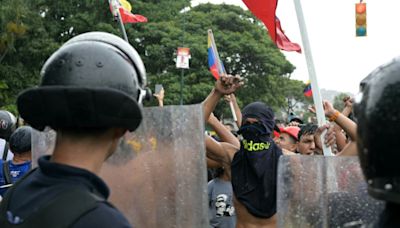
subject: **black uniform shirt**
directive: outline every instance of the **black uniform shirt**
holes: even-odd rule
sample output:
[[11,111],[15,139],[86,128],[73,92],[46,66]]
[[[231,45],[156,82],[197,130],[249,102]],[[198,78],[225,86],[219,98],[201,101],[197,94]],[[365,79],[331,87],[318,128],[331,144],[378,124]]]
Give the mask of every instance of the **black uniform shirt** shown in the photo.
[[90,192],[105,200],[99,201],[95,209],[91,210],[76,221],[72,227],[77,228],[98,227],[131,227],[126,218],[115,208],[105,201],[109,196],[109,189],[102,179],[87,170],[57,163],[50,162],[50,156],[44,156],[39,159],[39,168],[26,179],[22,182],[12,195],[8,209],[14,217],[18,216],[19,218],[24,219],[31,213],[63,192],[76,188],[80,188]]

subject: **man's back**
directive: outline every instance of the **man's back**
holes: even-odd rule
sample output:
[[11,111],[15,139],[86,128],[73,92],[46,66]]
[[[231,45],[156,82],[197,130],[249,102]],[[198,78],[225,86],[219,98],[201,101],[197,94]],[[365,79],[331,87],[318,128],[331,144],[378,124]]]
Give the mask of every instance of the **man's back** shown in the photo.
[[[86,170],[56,163],[49,161],[49,156],[39,158],[39,168],[32,172],[27,179],[20,183],[17,189],[11,189],[12,193],[7,210],[7,219],[9,223],[22,223],[31,216],[35,216],[38,210],[48,205],[66,192],[71,192],[77,190],[86,193],[93,194],[97,199],[96,206],[88,212],[80,216],[76,221],[72,221],[72,227],[130,227],[129,223],[119,211],[106,202],[109,195],[109,190],[105,183],[98,177],[94,174]],[[63,218],[62,213],[68,213],[68,210],[73,210],[66,205],[63,205],[66,211],[59,211],[61,220]]]
[[[9,167],[9,175],[11,179],[11,182],[14,183],[31,169],[31,161],[27,161],[23,163],[19,164],[15,164],[11,161],[6,161],[0,160],[0,186],[2,186],[6,185],[6,180],[3,167],[5,162],[7,162]],[[0,188],[0,195],[3,196],[7,189],[8,188]]]

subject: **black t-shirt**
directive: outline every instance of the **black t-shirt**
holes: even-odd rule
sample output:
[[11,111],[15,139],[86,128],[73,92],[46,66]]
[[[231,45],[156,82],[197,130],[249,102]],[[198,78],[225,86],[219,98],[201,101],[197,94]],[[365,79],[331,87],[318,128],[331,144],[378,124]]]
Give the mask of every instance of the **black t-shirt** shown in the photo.
[[274,143],[272,139],[268,138],[264,140],[256,142],[252,141],[249,143],[244,140],[241,143],[241,148],[234,156],[231,167],[232,179],[232,184],[235,196],[247,209],[253,216],[264,218],[270,218],[276,213],[277,195],[277,170],[279,158],[282,154],[282,150]]
[[63,192],[66,191],[79,188],[94,194],[100,198],[104,199],[104,201],[99,201],[95,209],[91,210],[77,220],[72,227],[75,228],[100,227],[132,227],[122,213],[105,201],[109,196],[109,189],[102,179],[90,172],[86,170],[58,163],[50,162],[50,156],[44,156],[39,159],[39,168],[23,181],[19,185],[12,194],[8,210],[14,217],[18,216],[22,220],[31,214],[31,213],[52,200]]

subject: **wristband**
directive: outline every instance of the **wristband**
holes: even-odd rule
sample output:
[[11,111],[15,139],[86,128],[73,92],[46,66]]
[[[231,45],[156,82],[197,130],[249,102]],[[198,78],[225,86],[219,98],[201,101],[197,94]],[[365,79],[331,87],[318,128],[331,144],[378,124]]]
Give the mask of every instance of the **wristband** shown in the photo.
[[340,112],[336,110],[333,115],[329,118],[329,121],[332,122],[336,120],[340,114]]

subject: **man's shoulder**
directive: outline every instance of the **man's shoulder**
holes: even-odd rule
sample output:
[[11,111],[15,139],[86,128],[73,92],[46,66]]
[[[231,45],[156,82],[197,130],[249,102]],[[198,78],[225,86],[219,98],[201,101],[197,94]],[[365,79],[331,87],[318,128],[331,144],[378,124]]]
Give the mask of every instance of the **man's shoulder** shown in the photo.
[[105,227],[132,227],[126,218],[121,212],[106,201],[99,201],[95,208],[79,218],[79,220],[71,227],[75,228],[94,227],[98,228]]

